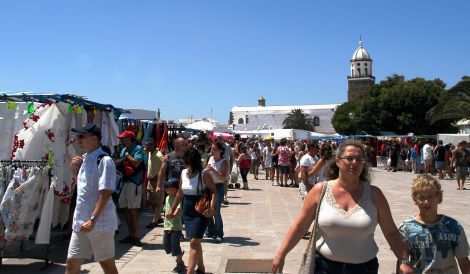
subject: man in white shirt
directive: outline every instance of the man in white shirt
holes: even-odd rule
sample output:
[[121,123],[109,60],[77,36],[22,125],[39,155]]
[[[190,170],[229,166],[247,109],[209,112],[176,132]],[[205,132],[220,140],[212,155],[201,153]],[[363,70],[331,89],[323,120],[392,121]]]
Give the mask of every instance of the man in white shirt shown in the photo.
[[423,147],[423,151],[424,167],[424,171],[425,173],[429,173],[432,165],[433,155],[433,149],[431,145],[431,140],[428,140],[426,144]]
[[314,185],[317,181],[317,177],[318,173],[322,168],[326,162],[324,159],[318,159],[317,155],[319,148],[318,143],[312,141],[307,144],[307,154],[302,157],[300,161],[300,170],[301,174],[302,182],[299,187],[300,194],[303,200],[309,191]]

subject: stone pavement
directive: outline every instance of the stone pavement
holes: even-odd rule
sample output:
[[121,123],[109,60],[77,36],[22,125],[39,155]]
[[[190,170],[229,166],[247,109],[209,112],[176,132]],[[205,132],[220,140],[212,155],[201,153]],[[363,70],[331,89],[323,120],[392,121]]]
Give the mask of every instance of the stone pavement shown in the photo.
[[[272,259],[281,244],[286,232],[301,208],[301,201],[296,188],[284,188],[272,186],[270,181],[264,180],[256,180],[250,175],[250,190],[229,190],[229,197],[230,205],[222,208],[225,235],[224,242],[219,244],[210,239],[203,239],[204,259],[207,271],[211,273],[225,273],[225,267],[228,259]],[[117,244],[117,264],[120,273],[171,273],[175,265],[174,258],[165,254],[162,248],[162,228],[158,227],[151,230],[144,228],[151,218],[151,212],[143,210],[141,224],[144,235],[143,242],[147,244],[143,248],[131,247],[127,245]],[[389,202],[396,225],[405,219],[415,214],[417,210],[410,197],[410,184],[415,175],[407,172],[388,172],[381,169],[373,169],[372,176],[373,183],[381,188]],[[440,208],[441,213],[450,215],[456,219],[466,228],[467,236],[470,236],[470,220],[468,216],[470,191],[460,191],[456,190],[457,185],[455,180],[443,180],[444,200]],[[61,259],[55,260],[56,264],[42,272],[38,270],[44,265],[39,260],[29,260],[5,259],[0,273],[64,273],[63,255]],[[394,273],[395,265],[395,259],[379,227],[375,237],[380,249],[378,256],[380,265],[380,273]],[[301,240],[297,246],[287,255],[284,273],[296,273],[308,240]],[[90,262],[82,266],[82,273],[102,273],[100,266],[96,263]],[[184,259],[187,264],[189,249],[189,242],[185,241],[181,244],[185,252]],[[125,236],[125,231],[115,237],[119,239]],[[61,254],[66,254],[66,245],[63,245]],[[261,173],[260,178],[265,176]]]

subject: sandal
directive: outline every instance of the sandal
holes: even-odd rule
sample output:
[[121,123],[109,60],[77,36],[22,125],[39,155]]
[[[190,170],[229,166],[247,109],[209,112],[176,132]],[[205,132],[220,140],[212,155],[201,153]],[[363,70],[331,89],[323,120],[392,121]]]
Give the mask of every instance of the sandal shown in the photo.
[[203,270],[197,269],[196,272],[196,274],[205,274],[206,273],[204,268]]

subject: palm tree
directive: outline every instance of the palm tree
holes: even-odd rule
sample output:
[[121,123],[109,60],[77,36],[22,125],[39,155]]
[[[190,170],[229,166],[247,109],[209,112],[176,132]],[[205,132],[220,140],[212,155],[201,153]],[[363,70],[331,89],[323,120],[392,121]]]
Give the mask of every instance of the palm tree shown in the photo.
[[298,108],[300,109],[294,109],[288,114],[286,118],[283,122],[283,128],[286,129],[301,129],[305,130],[312,131],[314,130],[313,121],[309,114],[305,114],[302,109]]
[[426,115],[429,120],[432,124],[447,120],[448,121],[455,122],[462,119],[466,119],[470,118],[470,77],[464,76],[460,82],[450,89],[439,99],[439,103],[428,111]]

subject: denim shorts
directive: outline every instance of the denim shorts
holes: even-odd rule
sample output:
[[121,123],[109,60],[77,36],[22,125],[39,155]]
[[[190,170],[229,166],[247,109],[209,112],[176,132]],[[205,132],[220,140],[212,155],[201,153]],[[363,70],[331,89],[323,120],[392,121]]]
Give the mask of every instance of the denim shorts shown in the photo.
[[316,262],[315,270],[315,274],[355,274],[359,273],[364,274],[377,274],[379,266],[378,260],[376,257],[371,260],[364,263],[356,264],[346,263],[334,261],[328,259],[320,254],[321,253],[316,252],[315,257],[315,264]]
[[182,254],[182,251],[180,246],[181,232],[182,231],[175,231],[165,230],[163,234],[163,244],[166,254],[172,254],[172,256],[177,256]]

